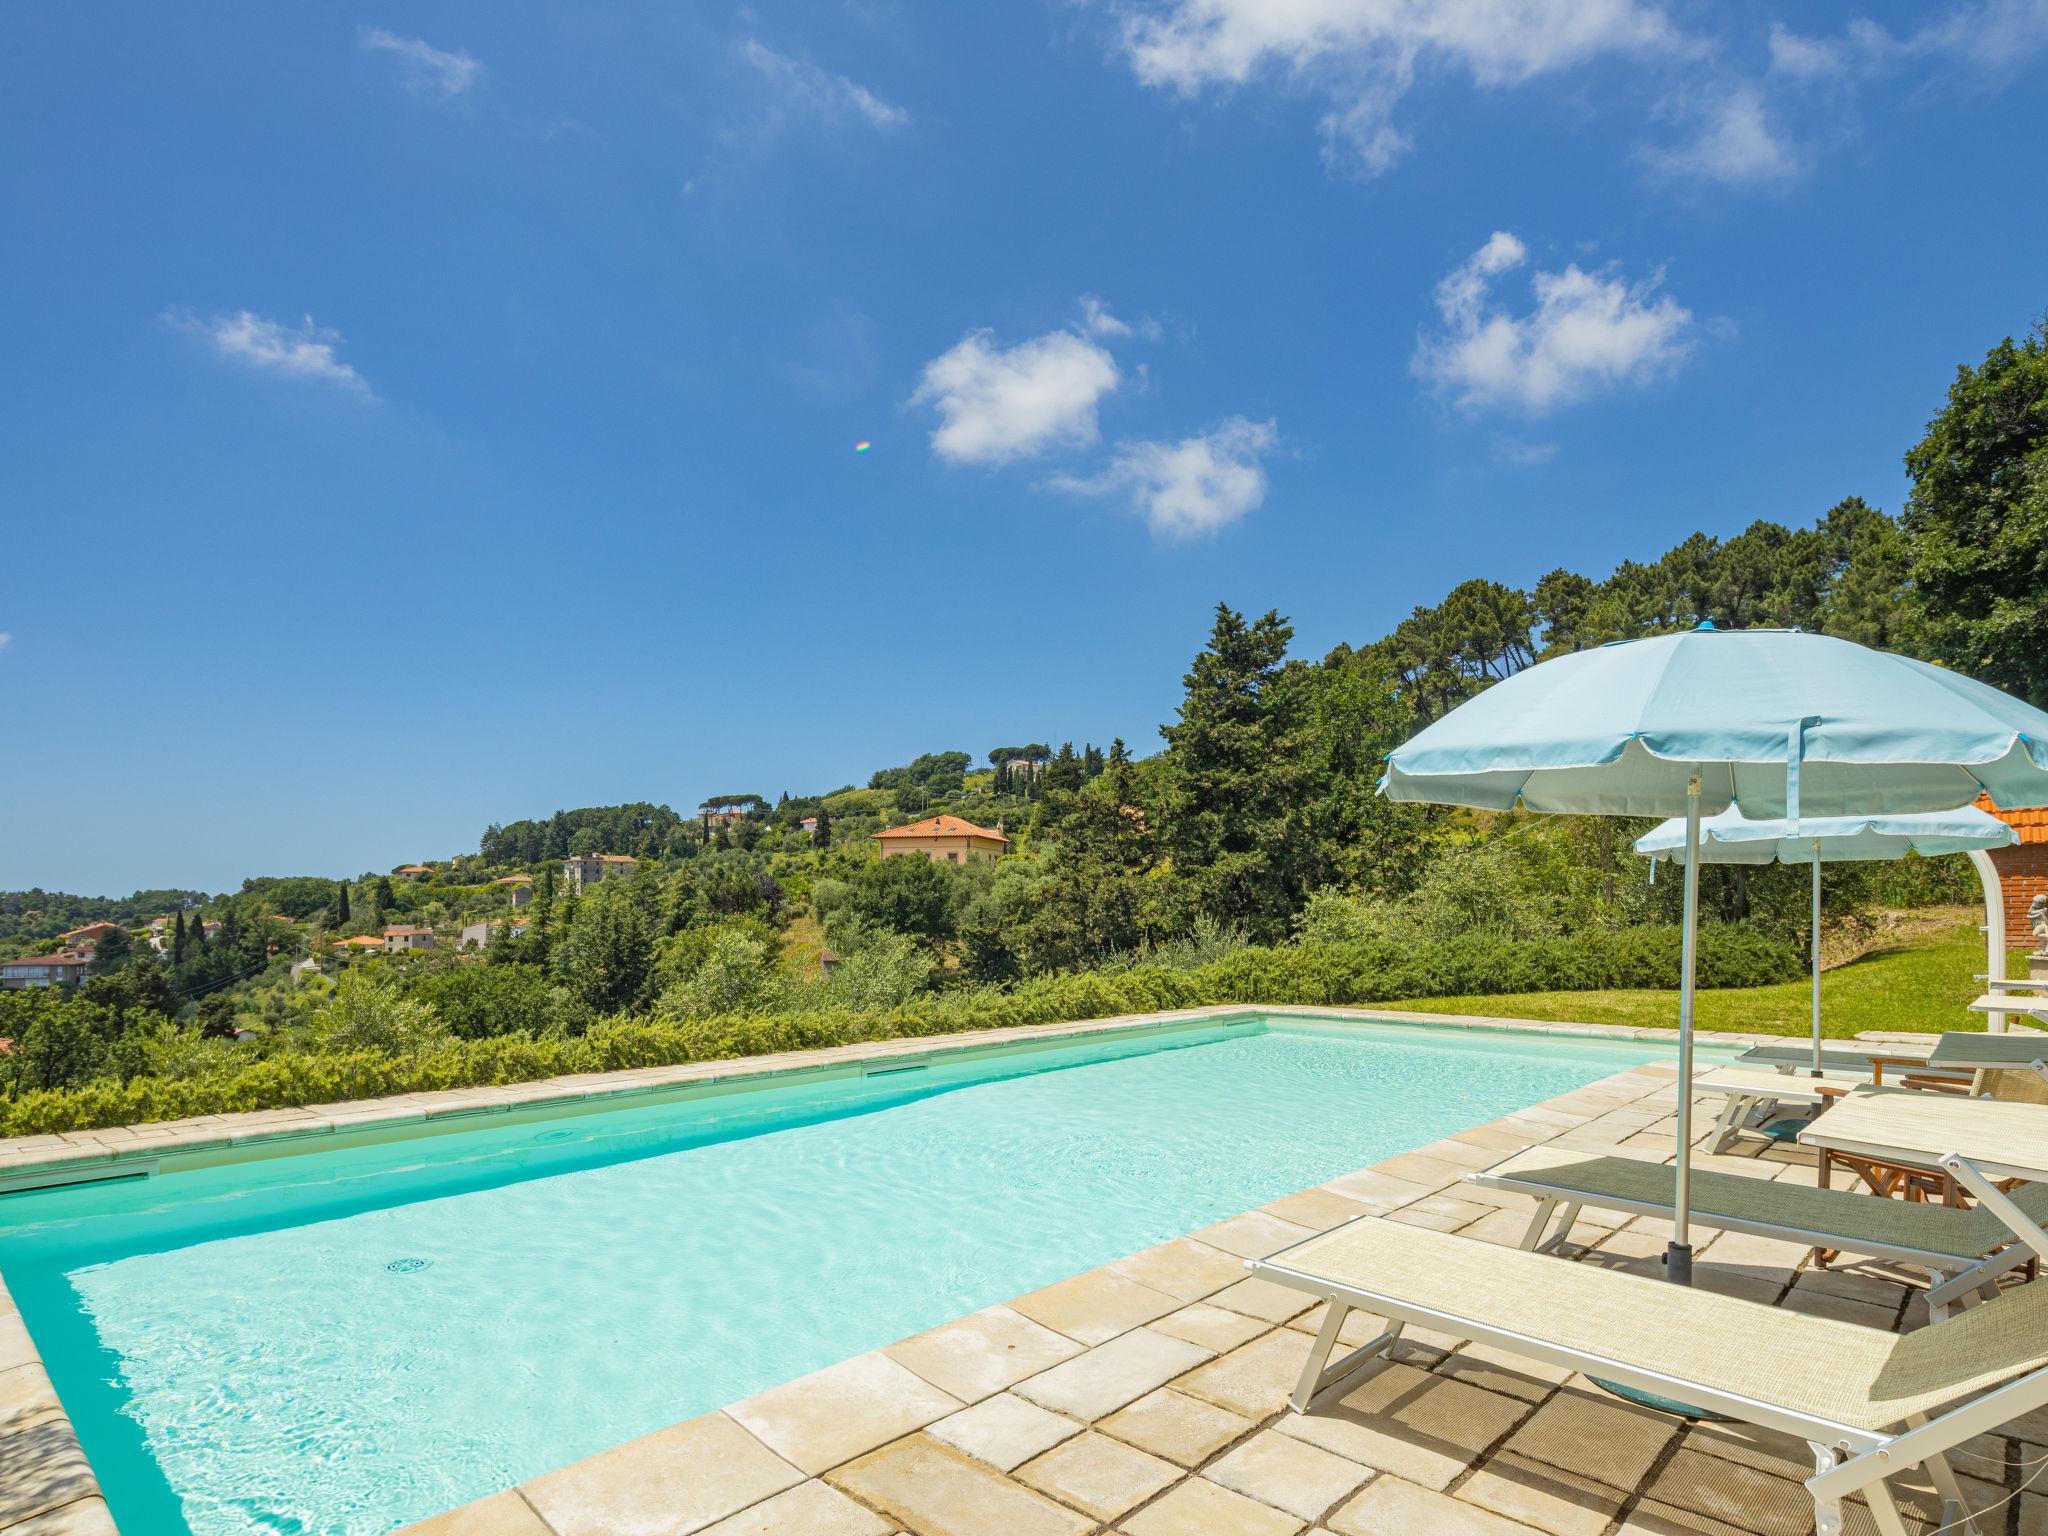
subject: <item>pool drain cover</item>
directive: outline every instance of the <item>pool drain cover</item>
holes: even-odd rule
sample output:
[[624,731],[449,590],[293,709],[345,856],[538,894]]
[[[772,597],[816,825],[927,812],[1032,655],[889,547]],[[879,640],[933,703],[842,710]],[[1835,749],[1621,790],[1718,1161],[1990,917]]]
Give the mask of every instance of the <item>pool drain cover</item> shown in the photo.
[[552,1143],[571,1139],[578,1134],[575,1130],[566,1128],[543,1132],[534,1138],[535,1143]]
[[414,1273],[428,1268],[432,1261],[416,1257],[406,1257],[389,1261],[386,1265],[387,1270],[396,1273]]

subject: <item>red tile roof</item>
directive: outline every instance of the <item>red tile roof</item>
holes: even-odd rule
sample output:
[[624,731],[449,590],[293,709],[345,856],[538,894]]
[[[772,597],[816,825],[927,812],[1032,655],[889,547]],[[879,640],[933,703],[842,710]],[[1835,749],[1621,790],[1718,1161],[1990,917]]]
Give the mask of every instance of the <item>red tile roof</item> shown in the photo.
[[121,925],[113,922],[101,920],[93,922],[63,933],[59,935],[60,939],[71,939],[90,936],[95,936],[117,930]]
[[977,837],[1008,845],[1009,839],[1002,833],[981,827],[955,816],[942,814],[903,826],[884,830],[871,835],[878,839],[912,839],[946,837]]
[[1988,795],[1981,795],[1976,803],[1977,807],[1986,811],[2015,828],[2022,844],[2037,844],[2048,843],[2048,807],[2002,809],[1993,804]]
[[81,966],[88,963],[88,957],[70,953],[58,953],[38,956],[26,956],[0,961],[0,966],[12,967],[33,965],[50,966]]
[[384,930],[384,934],[387,938],[424,935],[430,935],[434,932],[431,928],[402,925],[387,926]]

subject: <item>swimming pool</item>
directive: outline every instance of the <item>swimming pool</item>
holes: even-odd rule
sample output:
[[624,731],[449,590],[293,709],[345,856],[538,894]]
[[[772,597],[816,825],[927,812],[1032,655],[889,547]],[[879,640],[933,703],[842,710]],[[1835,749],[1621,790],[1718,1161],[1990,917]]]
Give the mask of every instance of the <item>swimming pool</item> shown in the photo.
[[1307,1022],[1290,1018],[1211,1026],[546,1118],[494,1116],[472,1129],[0,1198],[0,1265],[121,1525],[132,1536],[372,1536],[799,1375],[1666,1053],[1652,1044],[1474,1030]]

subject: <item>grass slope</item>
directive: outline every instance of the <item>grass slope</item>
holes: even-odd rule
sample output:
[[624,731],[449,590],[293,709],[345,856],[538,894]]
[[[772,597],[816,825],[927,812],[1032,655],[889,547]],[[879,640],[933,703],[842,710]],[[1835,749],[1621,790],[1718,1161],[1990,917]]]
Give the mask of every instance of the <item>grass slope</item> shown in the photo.
[[[1985,961],[1984,940],[1974,926],[1958,925],[1919,935],[1822,972],[1822,1025],[1827,1036],[1849,1037],[1863,1031],[1932,1031],[1983,1028],[1984,1018],[1964,1006],[1984,990],[1974,979]],[[1396,1005],[1413,1011],[1637,1026],[1676,1027],[1678,994],[1667,989],[1596,992],[1545,992],[1476,997],[1428,998]],[[1805,1035],[1811,1026],[1809,981],[1742,989],[1705,990],[1698,994],[1697,1026],[1707,1030]],[[2011,974],[2025,975],[2024,964],[2016,957]]]

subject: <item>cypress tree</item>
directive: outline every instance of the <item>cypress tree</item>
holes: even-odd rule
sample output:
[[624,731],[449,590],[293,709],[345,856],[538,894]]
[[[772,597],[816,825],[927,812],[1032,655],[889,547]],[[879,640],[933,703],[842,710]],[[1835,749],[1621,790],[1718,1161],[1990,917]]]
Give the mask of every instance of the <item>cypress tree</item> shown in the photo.
[[188,938],[184,912],[181,910],[176,912],[172,940],[172,957],[174,966],[181,965],[184,960]]
[[346,881],[337,882],[336,927],[346,926],[351,918],[348,888]]
[[813,838],[814,847],[829,848],[831,839],[831,821],[829,811],[821,805],[817,814]]

